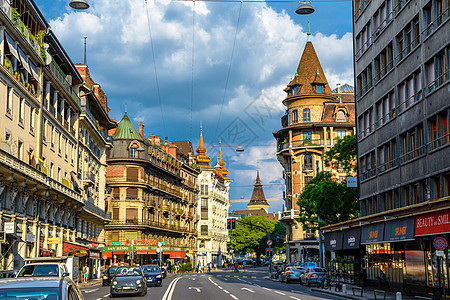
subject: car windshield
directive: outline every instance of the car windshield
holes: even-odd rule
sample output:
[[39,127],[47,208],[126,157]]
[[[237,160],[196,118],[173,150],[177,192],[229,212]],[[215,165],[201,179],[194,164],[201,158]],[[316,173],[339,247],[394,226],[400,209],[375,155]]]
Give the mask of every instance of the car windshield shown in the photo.
[[303,271],[297,268],[291,268],[292,271],[296,272],[300,272]]
[[160,270],[158,266],[143,266],[143,271],[146,273],[160,272]]
[[114,274],[116,272],[117,268],[118,267],[112,267],[108,269],[108,273],[110,274]]
[[36,276],[36,277],[43,276],[59,276],[58,271],[58,265],[47,264],[44,264],[40,265],[27,265],[23,267],[18,275],[18,277]]
[[313,271],[316,272],[325,272],[327,271],[323,268],[314,268]]
[[126,276],[142,276],[141,268],[139,267],[119,267],[117,270],[115,275],[119,277]]
[[58,288],[45,288],[40,287],[36,288],[31,288],[9,289],[0,289],[0,300],[59,300]]

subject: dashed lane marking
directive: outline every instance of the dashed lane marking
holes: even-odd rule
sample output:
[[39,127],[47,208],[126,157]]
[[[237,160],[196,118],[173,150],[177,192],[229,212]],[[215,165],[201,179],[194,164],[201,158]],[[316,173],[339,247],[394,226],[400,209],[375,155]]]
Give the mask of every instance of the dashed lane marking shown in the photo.
[[295,298],[297,297],[290,296],[291,299],[298,300],[302,300],[299,298]]
[[286,296],[285,295],[287,294],[277,291],[272,291],[274,292],[280,295]]
[[239,300],[237,297],[231,294],[230,295],[231,297],[236,300]]
[[226,293],[229,294],[230,292],[226,290],[222,290]]
[[250,277],[254,279],[258,277],[255,276]]

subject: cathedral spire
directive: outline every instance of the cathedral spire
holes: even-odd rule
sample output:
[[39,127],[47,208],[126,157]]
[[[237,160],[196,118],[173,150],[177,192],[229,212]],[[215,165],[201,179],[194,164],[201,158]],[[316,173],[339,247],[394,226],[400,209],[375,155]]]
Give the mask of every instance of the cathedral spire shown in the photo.
[[[248,205],[248,209],[251,210],[255,210],[264,209],[267,213],[268,211],[269,205],[265,197],[261,182],[260,183],[259,168],[258,166],[256,181],[254,185],[254,187],[251,199]],[[259,167],[259,163],[258,161],[258,165]]]
[[211,160],[206,154],[207,150],[205,146],[204,147],[202,132],[202,124],[200,127],[200,139],[198,148],[196,150],[197,154],[198,152],[197,159],[197,163],[202,167],[211,168],[210,164]]

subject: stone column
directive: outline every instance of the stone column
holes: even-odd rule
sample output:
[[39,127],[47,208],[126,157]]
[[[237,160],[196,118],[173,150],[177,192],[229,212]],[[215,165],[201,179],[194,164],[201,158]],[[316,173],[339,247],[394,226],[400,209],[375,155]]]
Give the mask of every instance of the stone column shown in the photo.
[[330,127],[330,133],[331,147],[334,146],[334,136],[333,127]]
[[58,91],[55,91],[53,95],[53,99],[54,103],[53,104],[55,111],[55,116],[57,115],[57,111],[58,95]]
[[49,233],[49,224],[44,224],[44,241],[43,246],[45,249],[49,249],[48,241]]
[[17,242],[18,246],[18,253],[15,255],[19,254],[18,255],[19,268],[23,266],[24,262],[24,259],[27,258],[27,241],[26,237],[27,233],[27,220],[25,217],[22,221],[21,227],[22,231],[21,238],[23,242]]
[[329,127],[323,127],[323,137],[324,135],[323,140],[324,143],[323,146],[326,147],[327,143],[327,128]]
[[32,221],[32,231],[35,236],[34,248],[30,256],[31,257],[37,257],[39,256],[40,240],[40,236],[39,221],[36,219]]

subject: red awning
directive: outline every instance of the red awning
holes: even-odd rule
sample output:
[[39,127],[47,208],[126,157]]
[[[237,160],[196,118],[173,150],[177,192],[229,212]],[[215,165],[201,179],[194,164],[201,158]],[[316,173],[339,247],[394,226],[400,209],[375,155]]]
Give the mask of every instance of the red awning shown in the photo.
[[63,255],[65,255],[71,252],[78,250],[89,250],[89,248],[76,244],[71,243],[67,242],[64,242],[63,245]]
[[148,251],[136,251],[136,254],[147,254]]
[[186,252],[176,251],[170,251],[170,258],[185,258],[186,256]]

